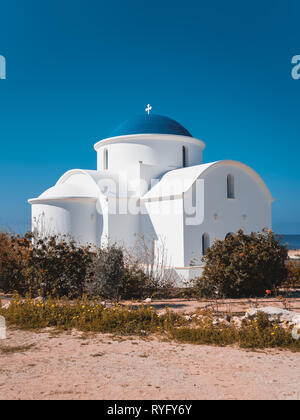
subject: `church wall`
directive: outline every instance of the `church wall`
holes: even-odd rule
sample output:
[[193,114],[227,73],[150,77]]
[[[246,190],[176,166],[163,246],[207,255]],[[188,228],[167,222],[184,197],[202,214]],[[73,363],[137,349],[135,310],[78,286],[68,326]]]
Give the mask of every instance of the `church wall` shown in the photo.
[[128,211],[128,207],[129,205],[127,199],[122,199],[118,200],[111,198],[108,202],[108,212],[107,216],[108,238],[111,243],[117,242],[118,244],[126,247],[127,248],[132,248],[135,244],[139,230],[139,214],[138,216],[139,209],[138,204],[138,200],[132,199],[131,201],[132,211]]
[[137,164],[141,162],[148,165],[154,165],[162,167],[167,170],[182,167],[182,147],[184,144],[186,148],[187,162],[188,166],[194,165],[202,163],[202,153],[203,145],[199,140],[199,144],[190,142],[183,137],[181,141],[175,140],[165,140],[152,136],[144,139],[134,140],[120,140],[119,142],[104,144],[97,149],[98,170],[104,170],[103,166],[104,158],[104,151],[107,150],[108,154],[108,169],[113,170],[120,170],[125,169],[129,166]]
[[65,235],[70,235],[79,243],[90,243],[98,245],[100,244],[101,235],[103,227],[103,218],[96,210],[96,206],[95,201],[83,201],[85,200],[71,201],[50,200],[42,204],[32,204],[32,221],[33,231],[37,230],[43,236],[56,234]]
[[[200,263],[200,259],[202,256],[202,235],[207,233],[209,238],[209,245],[213,243],[214,238],[220,239],[224,239],[227,233],[231,232],[235,232],[239,229],[243,229],[246,234],[261,231],[264,227],[271,228],[271,204],[265,192],[257,181],[246,171],[233,165],[222,165],[210,168],[204,175],[204,223],[193,226],[188,226],[185,219],[184,233],[185,255],[185,265],[188,266],[192,260],[196,259],[196,263]],[[234,192],[235,198],[227,198],[227,174],[232,174],[234,178]],[[190,189],[185,198],[191,200],[192,189]]]
[[153,238],[155,241],[160,253],[165,252],[167,265],[176,266],[183,266],[184,262],[183,235],[183,198],[176,198],[172,200],[153,201],[142,203],[142,211],[148,213],[141,216],[141,232],[149,241]]

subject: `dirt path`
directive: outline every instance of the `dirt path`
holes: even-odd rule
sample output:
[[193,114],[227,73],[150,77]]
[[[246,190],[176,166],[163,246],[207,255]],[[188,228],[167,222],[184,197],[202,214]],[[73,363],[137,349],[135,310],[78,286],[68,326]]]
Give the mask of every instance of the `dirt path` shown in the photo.
[[8,339],[0,342],[0,347],[5,348],[0,353],[0,399],[7,399],[233,399],[300,399],[300,354],[287,351],[247,351],[229,347],[224,348],[207,346],[185,345],[173,343],[141,340],[134,337],[124,340],[108,335],[100,334],[88,336],[78,332],[56,334],[51,331],[36,333],[13,330],[8,330]]

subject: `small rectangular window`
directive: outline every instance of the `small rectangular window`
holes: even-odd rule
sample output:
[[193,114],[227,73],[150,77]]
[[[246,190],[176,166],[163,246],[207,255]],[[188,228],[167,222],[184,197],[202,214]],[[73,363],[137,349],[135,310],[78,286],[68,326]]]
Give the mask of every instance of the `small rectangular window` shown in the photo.
[[183,146],[182,149],[182,166],[185,167],[187,166],[187,150],[185,146]]
[[235,198],[234,191],[234,178],[232,174],[229,174],[227,177],[227,198],[231,199]]
[[107,170],[108,168],[108,150],[106,149],[104,149],[103,154],[103,166],[104,170]]

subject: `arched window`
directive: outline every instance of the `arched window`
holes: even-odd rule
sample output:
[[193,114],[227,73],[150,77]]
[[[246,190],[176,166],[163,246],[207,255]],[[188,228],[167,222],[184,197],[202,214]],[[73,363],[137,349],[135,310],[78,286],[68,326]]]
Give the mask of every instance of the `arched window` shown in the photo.
[[104,149],[103,154],[103,166],[104,170],[107,170],[108,168],[108,150],[106,149]]
[[182,146],[182,166],[185,167],[187,166],[187,148],[184,146]]
[[235,198],[234,191],[234,176],[232,174],[228,174],[227,177],[227,198],[231,199],[234,198]]
[[208,233],[204,233],[202,236],[202,254],[203,256],[206,255],[206,251],[210,244],[209,241],[209,235]]

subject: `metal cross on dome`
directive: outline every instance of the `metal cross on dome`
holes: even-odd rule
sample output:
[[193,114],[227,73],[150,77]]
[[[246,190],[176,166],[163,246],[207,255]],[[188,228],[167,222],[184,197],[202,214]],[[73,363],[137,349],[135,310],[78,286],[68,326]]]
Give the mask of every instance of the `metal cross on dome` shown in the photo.
[[151,109],[152,111],[152,106],[149,104],[148,104],[146,109],[145,110],[148,114],[149,116]]

